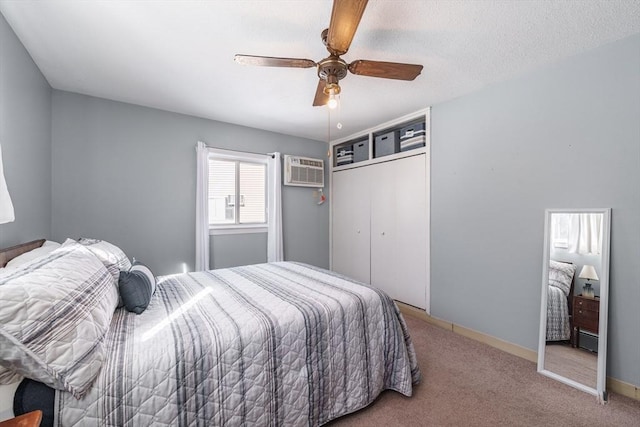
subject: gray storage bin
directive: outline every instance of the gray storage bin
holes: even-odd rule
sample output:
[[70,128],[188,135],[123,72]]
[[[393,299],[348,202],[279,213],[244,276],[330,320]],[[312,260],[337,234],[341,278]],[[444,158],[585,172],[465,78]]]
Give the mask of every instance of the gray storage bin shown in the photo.
[[354,143],[353,146],[353,161],[354,163],[362,161],[365,161],[369,159],[369,149],[368,138]]
[[386,133],[375,137],[374,144],[374,157],[379,157],[393,154],[399,152],[399,145],[397,137],[397,134],[394,130],[390,132]]
[[400,138],[401,140],[415,137],[421,135],[425,135],[425,122],[418,122],[402,127],[400,131]]
[[339,166],[353,163],[353,145],[346,145],[344,146],[339,146],[335,147],[335,151],[334,155],[335,155],[336,166]]

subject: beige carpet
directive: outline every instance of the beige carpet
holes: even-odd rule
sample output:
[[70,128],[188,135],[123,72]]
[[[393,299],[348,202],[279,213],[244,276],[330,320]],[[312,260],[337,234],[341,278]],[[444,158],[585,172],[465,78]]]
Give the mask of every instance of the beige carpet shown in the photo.
[[536,364],[458,335],[409,316],[405,316],[415,346],[423,376],[422,383],[414,387],[414,395],[410,399],[395,392],[386,391],[369,407],[334,421],[329,426],[574,426],[640,426],[640,402],[610,392],[607,405],[598,404],[595,397],[536,373]]

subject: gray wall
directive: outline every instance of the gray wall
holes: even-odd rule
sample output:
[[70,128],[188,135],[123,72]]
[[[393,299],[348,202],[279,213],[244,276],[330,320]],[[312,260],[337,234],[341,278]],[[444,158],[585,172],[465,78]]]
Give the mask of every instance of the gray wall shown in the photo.
[[216,269],[221,268],[234,267],[240,265],[246,265],[263,263],[267,262],[267,233],[248,233],[244,234],[222,235],[210,236],[210,268]]
[[564,61],[519,79],[495,85],[472,95],[434,106],[432,110],[432,165],[431,258],[432,315],[488,334],[533,350],[537,349],[540,307],[544,213],[545,208],[612,208],[608,375],[635,385],[640,385],[640,309],[640,137],[640,36],[636,35]]
[[12,223],[0,224],[0,247],[7,247],[15,244],[42,237],[50,237],[51,221],[51,88],[2,15],[0,13],[0,142],[2,149],[5,176],[14,207],[16,220]]
[[[90,236],[107,240],[119,246],[129,255],[149,265],[155,274],[168,274],[193,269],[195,254],[195,145],[198,140],[219,148],[266,153],[275,151],[321,158],[326,157],[326,145],[318,142],[235,125],[187,116],[134,105],[53,90],[52,144],[53,189],[52,220],[53,237],[58,241],[68,237]],[[285,258],[325,267],[329,265],[328,205],[317,206],[312,197],[312,189],[282,187]],[[242,255],[243,237],[226,239],[229,251],[225,263],[242,264],[244,260],[229,259],[229,254]]]

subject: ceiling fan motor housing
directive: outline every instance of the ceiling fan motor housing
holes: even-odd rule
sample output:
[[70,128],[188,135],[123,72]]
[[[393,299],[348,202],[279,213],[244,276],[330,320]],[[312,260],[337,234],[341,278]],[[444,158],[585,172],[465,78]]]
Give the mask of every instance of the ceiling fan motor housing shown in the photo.
[[337,56],[331,55],[317,63],[318,74],[319,78],[329,83],[335,83],[347,76],[348,68],[348,64],[343,60]]

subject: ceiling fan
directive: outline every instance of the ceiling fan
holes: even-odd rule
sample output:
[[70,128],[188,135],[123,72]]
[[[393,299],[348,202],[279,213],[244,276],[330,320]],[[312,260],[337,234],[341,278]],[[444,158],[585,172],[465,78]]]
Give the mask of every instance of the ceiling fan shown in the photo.
[[309,68],[316,67],[319,80],[312,106],[321,106],[327,104],[332,108],[337,105],[337,96],[340,92],[339,80],[347,76],[347,70],[353,74],[375,77],[402,80],[414,80],[422,71],[422,65],[364,60],[357,60],[350,63],[345,62],[340,56],[347,53],[367,4],[368,0],[334,0],[329,28],[324,30],[321,34],[322,41],[331,55],[318,62],[308,59],[284,58],[235,54],[234,60],[239,64],[278,67]]

